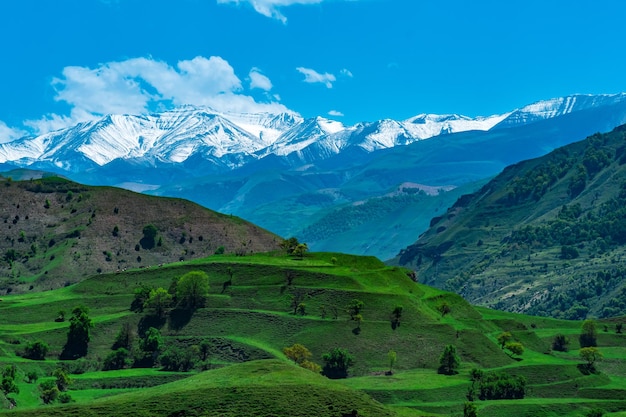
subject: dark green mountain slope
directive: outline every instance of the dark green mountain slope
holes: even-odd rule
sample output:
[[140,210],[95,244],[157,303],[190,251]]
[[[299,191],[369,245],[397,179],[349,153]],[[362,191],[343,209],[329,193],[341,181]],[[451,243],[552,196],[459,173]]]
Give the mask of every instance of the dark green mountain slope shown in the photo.
[[114,188],[85,186],[55,177],[26,181],[14,181],[0,177],[0,294],[26,291],[47,290],[79,281],[86,276],[130,268],[148,268],[159,264],[211,255],[222,246],[225,252],[245,253],[276,250],[281,238],[238,218],[217,213],[190,202],[179,199],[153,197]]
[[474,194],[462,196],[444,215],[433,219],[429,230],[414,244],[402,251],[392,262],[415,268],[420,281],[458,292],[471,302],[503,309],[572,319],[593,316],[606,317],[626,313],[626,264],[626,127],[622,126],[607,134],[596,134],[583,141],[556,150],[542,158],[525,161],[509,167]]

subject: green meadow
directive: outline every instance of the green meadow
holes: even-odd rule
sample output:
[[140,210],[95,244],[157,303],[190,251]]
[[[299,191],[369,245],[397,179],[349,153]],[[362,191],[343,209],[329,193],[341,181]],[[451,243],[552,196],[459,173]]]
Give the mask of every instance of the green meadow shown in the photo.
[[[474,307],[458,295],[415,283],[407,269],[387,266],[373,257],[361,257],[332,253],[310,253],[300,259],[277,252],[247,256],[218,255],[196,260],[108,274],[100,274],[76,284],[46,292],[3,296],[0,302],[0,369],[15,365],[18,391],[3,397],[4,414],[20,416],[386,416],[462,416],[475,368],[487,373],[500,372],[526,380],[525,398],[489,400],[473,399],[480,416],[584,416],[596,408],[608,416],[626,416],[626,335],[616,332],[620,319],[597,321],[597,348],[603,356],[590,371],[578,354],[582,322],[529,316]],[[208,346],[202,361],[198,357],[188,371],[165,371],[159,360],[149,367],[136,367],[129,362],[119,370],[102,370],[121,328],[131,329],[134,339],[131,353],[137,350],[148,327],[158,328],[163,340],[162,352],[171,347],[198,355],[198,346]],[[203,307],[183,313],[171,308],[158,319],[149,309],[132,308],[137,287],[169,288],[173,280],[195,270],[209,275],[209,294]],[[347,379],[331,379],[296,365],[282,351],[298,342],[310,350],[310,360],[324,367],[323,355],[335,348],[346,349],[355,358]],[[72,309],[80,305],[87,306],[93,326],[86,356],[76,360],[59,360],[67,339]],[[65,402],[43,405],[40,384],[54,380],[53,371],[62,367],[71,379]],[[453,375],[439,374],[440,356],[447,345],[454,345],[461,362]],[[44,361],[18,356],[28,344],[39,340],[50,346]],[[525,348],[521,356],[503,349],[497,338],[505,331]],[[563,334],[571,341],[565,353],[550,349],[556,334]],[[363,302],[359,320],[353,319],[347,308],[355,299]],[[26,381],[33,373],[39,377],[35,384]],[[66,320],[57,322],[60,310],[66,312]],[[396,352],[396,363],[390,363],[389,351]],[[394,309],[402,306],[401,317],[394,317]],[[9,397],[16,405],[11,411]]]

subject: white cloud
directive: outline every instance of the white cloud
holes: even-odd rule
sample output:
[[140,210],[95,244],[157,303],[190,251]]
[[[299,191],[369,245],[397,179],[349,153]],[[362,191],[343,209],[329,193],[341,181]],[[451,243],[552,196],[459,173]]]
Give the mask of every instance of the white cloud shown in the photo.
[[267,76],[263,75],[259,69],[255,67],[251,69],[249,73],[250,83],[250,89],[258,88],[266,91],[270,91],[273,86],[271,80]]
[[287,21],[286,17],[280,12],[279,8],[290,6],[296,4],[306,5],[309,4],[318,4],[325,0],[217,0],[217,4],[224,4],[233,3],[238,5],[247,3],[253,7],[255,11],[265,16],[279,20],[283,23]]
[[331,110],[327,113],[331,116],[337,117],[341,117],[345,115],[341,112],[336,110]]
[[347,69],[343,68],[340,72],[341,75],[347,77],[352,78],[353,76],[352,72]]
[[0,143],[5,143],[10,142],[26,135],[26,132],[19,129],[9,127],[4,121],[0,121]]
[[[146,58],[134,58],[123,61],[106,63],[94,68],[72,66],[64,69],[61,77],[53,79],[52,85],[56,91],[55,100],[67,102],[71,107],[70,115],[47,115],[38,120],[32,120],[24,123],[41,134],[107,114],[140,114],[167,106],[188,104],[212,107],[219,111],[248,112],[284,112],[289,110],[277,101],[258,102],[252,97],[242,93],[243,88],[241,82],[228,62],[220,57],[215,56],[208,58],[199,56],[189,60],[179,61],[175,68],[164,62]],[[266,86],[272,85],[268,78],[259,73],[256,82]]]
[[321,74],[314,70],[302,67],[299,67],[295,69],[301,73],[305,76],[304,82],[309,83],[320,83],[324,84],[328,89],[332,88],[332,83],[336,81],[336,77],[332,74],[326,73]]

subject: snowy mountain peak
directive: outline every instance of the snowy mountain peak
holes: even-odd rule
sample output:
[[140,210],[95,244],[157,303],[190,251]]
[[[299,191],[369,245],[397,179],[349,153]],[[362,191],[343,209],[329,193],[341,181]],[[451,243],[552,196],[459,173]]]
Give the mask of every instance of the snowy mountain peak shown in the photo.
[[125,160],[146,165],[182,163],[188,161],[206,161],[223,169],[232,169],[269,155],[288,156],[293,163],[323,159],[341,152],[346,148],[357,147],[367,152],[404,145],[445,134],[474,130],[486,131],[491,129],[512,127],[560,116],[578,111],[626,102],[626,93],[610,95],[576,95],[537,102],[505,114],[473,118],[456,114],[420,114],[403,121],[388,119],[345,126],[340,122],[320,117],[304,119],[297,113],[251,113],[219,112],[212,108],[187,105],[163,112],[144,115],[109,115],[97,120],[78,124],[70,128],[35,137],[27,137],[0,144],[0,163],[7,162],[22,166],[38,163],[77,172],[97,166],[102,166],[117,160]]
[[497,127],[502,128],[510,127],[518,125],[536,122],[542,120],[549,119],[569,114],[573,112],[615,104],[626,101],[626,93],[619,94],[591,95],[579,94],[539,101],[523,107],[510,113],[508,117],[500,123]]

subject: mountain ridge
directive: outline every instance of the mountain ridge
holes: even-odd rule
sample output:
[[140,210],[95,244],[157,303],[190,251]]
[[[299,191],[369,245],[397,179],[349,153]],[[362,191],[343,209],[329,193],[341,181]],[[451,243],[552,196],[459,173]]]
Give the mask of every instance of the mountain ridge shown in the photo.
[[[143,159],[175,164],[184,162],[196,154],[208,159],[226,159],[223,169],[238,168],[253,160],[272,154],[283,156],[305,153],[310,146],[317,146],[318,152],[307,151],[321,160],[350,146],[357,146],[368,152],[408,144],[446,134],[474,130],[500,129],[534,122],[593,107],[615,104],[626,100],[626,93],[610,95],[576,95],[541,101],[504,114],[474,118],[453,114],[441,115],[421,114],[402,121],[387,119],[347,126],[339,122],[319,117],[304,119],[294,113],[271,114],[267,113],[252,114],[219,112],[207,107],[183,106],[165,112],[146,115],[107,115],[97,120],[81,123],[69,128],[34,137],[25,137],[0,145],[0,163],[10,162],[22,167],[45,161],[60,169],[76,172],[109,163],[116,159]],[[72,157],[84,160],[74,166],[70,162]]]
[[474,193],[462,196],[444,213],[432,219],[429,227],[416,242],[400,252],[391,263],[414,268],[422,282],[455,291],[474,303],[498,309],[570,319],[583,319],[589,316],[607,317],[626,313],[626,305],[622,300],[625,293],[626,272],[621,265],[626,249],[626,226],[623,222],[626,203],[626,124],[606,134],[595,134],[582,141],[562,147],[542,157],[523,161],[507,167],[496,177]]

